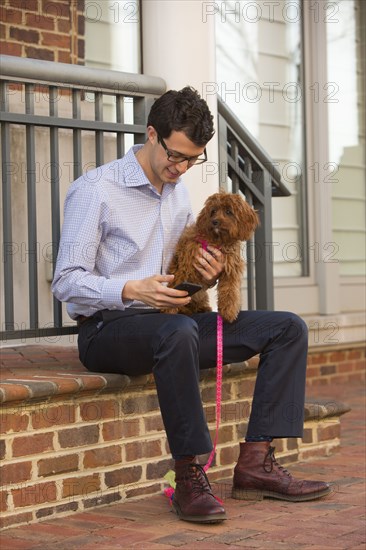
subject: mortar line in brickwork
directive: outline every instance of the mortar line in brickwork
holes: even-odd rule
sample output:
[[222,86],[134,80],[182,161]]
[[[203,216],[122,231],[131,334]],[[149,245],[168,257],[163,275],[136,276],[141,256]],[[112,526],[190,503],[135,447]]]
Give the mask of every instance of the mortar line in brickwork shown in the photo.
[[[39,487],[46,484],[55,484],[58,486],[63,487],[63,482],[71,478],[77,478],[82,481],[85,478],[102,475],[115,471],[116,467],[123,466],[127,466],[120,463],[112,464],[109,468],[105,467],[99,469],[93,468],[85,470],[75,470],[64,472],[54,476],[38,477],[37,478],[15,483],[7,483],[3,488],[10,491],[10,492],[16,489],[22,489],[26,490],[31,487]],[[139,466],[142,464],[137,464],[135,465]]]
[[[98,449],[106,449],[113,446],[121,446],[125,443],[118,442],[118,440],[114,442],[114,445],[107,445],[103,442],[93,445],[72,447],[64,448],[59,450],[55,449],[47,451],[42,452],[42,454],[33,454],[21,455],[17,457],[12,457],[8,460],[11,460],[11,464],[16,464],[22,463],[28,461],[48,459],[65,457],[77,453],[84,453],[82,452]],[[3,465],[6,466],[5,459]]]
[[[68,497],[63,497],[48,501],[37,504],[31,504],[28,506],[22,506],[18,507],[14,506],[12,510],[8,509],[6,512],[2,512],[2,517],[4,518],[14,516],[14,512],[20,513],[27,512],[31,512],[34,516],[35,520],[37,511],[64,505],[70,502],[74,502],[79,505],[78,508],[81,511],[90,509],[88,508],[84,508],[84,501],[89,495],[76,495],[71,499]],[[62,512],[61,515],[58,511],[57,515],[51,515],[48,517],[62,517]],[[90,493],[90,499],[91,498],[96,498],[95,493]],[[126,498],[122,499],[118,502],[123,502]],[[113,494],[113,490],[108,494]],[[66,512],[66,515],[69,515],[69,512]]]

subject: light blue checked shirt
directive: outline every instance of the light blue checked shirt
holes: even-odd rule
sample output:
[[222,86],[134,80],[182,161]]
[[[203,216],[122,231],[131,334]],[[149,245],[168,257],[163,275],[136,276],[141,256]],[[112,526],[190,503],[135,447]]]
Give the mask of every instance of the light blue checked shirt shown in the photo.
[[128,307],[150,307],[141,302],[129,300],[123,303],[121,296],[124,285],[129,280],[138,280],[158,274],[166,274],[175,246],[184,227],[194,221],[187,190],[180,178],[176,184],[164,185],[161,196],[147,178],[134,154],[143,145],[136,145],[122,158],[95,169],[78,178],[70,187],[65,200],[64,219],[56,268],[51,290],[59,300],[67,303],[67,310],[71,318],[76,319],[78,315],[90,316],[100,309],[123,310]]

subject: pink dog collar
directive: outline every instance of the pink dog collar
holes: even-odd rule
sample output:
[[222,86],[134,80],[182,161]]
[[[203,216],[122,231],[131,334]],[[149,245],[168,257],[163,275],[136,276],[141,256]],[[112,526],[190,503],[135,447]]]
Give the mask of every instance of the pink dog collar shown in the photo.
[[199,237],[198,236],[196,240],[201,244],[201,245],[204,250],[207,251],[208,241]]
[[[196,241],[200,243],[202,247],[205,251],[208,251],[207,246],[208,248],[209,243],[208,241],[200,237],[196,237]],[[220,250],[222,249],[216,245],[214,246]]]

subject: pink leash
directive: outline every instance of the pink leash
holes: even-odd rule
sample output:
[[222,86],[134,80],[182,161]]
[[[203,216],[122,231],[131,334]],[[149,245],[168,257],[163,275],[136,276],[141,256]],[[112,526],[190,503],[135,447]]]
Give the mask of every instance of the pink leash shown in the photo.
[[209,469],[215,456],[218,439],[219,428],[221,415],[222,387],[222,380],[223,358],[223,321],[221,316],[217,313],[217,362],[216,385],[216,430],[213,448],[206,464],[204,468],[205,473]]
[[[223,321],[221,316],[217,313],[217,358],[216,389],[216,430],[213,448],[206,464],[204,468],[205,473],[209,469],[215,456],[218,439],[218,435],[221,415],[222,387],[222,379],[223,357]],[[205,251],[207,251],[208,242],[198,236],[197,239],[200,243]]]

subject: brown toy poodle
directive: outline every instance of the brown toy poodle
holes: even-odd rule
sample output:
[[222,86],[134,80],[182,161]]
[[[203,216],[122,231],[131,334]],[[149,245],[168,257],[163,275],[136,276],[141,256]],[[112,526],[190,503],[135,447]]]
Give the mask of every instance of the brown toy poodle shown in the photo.
[[182,234],[177,244],[168,272],[175,275],[174,281],[170,286],[174,287],[185,281],[202,285],[203,289],[193,295],[189,304],[178,309],[163,310],[168,313],[181,313],[189,315],[195,313],[211,311],[207,291],[207,283],[193,265],[194,259],[201,247],[206,249],[207,245],[212,245],[222,251],[225,259],[225,266],[218,280],[217,290],[218,302],[218,311],[225,321],[232,322],[236,319],[240,309],[240,293],[241,279],[244,269],[244,262],[242,258],[240,242],[249,240],[258,225],[259,221],[256,211],[238,194],[232,194],[221,191],[210,196],[206,201],[194,224],[187,227]]

